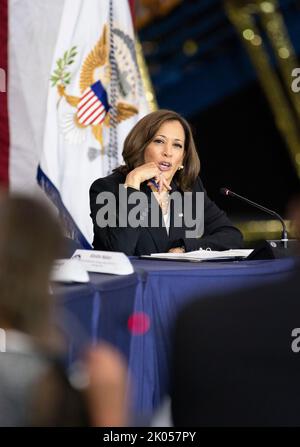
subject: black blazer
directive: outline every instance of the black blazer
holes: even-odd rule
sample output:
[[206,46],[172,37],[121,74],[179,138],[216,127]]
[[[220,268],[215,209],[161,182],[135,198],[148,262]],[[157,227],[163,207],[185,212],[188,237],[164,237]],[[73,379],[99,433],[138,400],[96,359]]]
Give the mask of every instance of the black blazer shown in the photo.
[[[199,177],[196,181],[192,192],[194,201],[195,192],[204,192],[204,233],[201,238],[185,238],[185,232],[190,229],[185,226],[184,219],[182,219],[182,227],[174,226],[174,208],[171,206],[170,217],[170,223],[169,236],[164,225],[161,210],[159,210],[160,216],[160,224],[158,228],[146,227],[133,228],[111,227],[100,228],[97,224],[96,217],[98,212],[102,205],[97,204],[96,201],[98,194],[105,191],[113,193],[117,200],[117,207],[119,204],[119,185],[125,182],[125,175],[115,171],[114,173],[104,178],[100,178],[93,183],[90,189],[90,206],[94,229],[94,236],[93,245],[96,250],[122,251],[127,255],[141,255],[162,252],[166,252],[171,248],[180,246],[184,246],[187,251],[197,250],[201,248],[205,249],[209,247],[213,250],[222,250],[232,248],[241,248],[243,244],[242,236],[239,230],[232,225],[226,214],[222,211],[209,199]],[[143,182],[140,189],[148,196],[148,208],[145,212],[151,210],[151,189],[147,186],[147,182]],[[137,190],[128,187],[126,191],[128,197]],[[172,192],[179,191],[174,182],[171,182]],[[127,211],[130,212],[130,204]]]
[[172,374],[172,409],[175,426],[300,426],[300,352],[293,352],[293,342],[299,350],[300,344],[299,336],[292,336],[292,329],[300,327],[300,302],[299,298],[300,282],[298,269],[288,280],[226,295],[202,298],[188,305],[179,316],[175,331],[173,363],[170,369]]

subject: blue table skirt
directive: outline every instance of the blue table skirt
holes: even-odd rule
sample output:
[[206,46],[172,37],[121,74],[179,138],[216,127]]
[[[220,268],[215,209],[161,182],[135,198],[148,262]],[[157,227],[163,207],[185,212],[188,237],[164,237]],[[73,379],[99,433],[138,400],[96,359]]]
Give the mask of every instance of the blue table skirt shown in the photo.
[[[171,349],[172,330],[177,314],[184,305],[192,300],[207,297],[211,294],[222,293],[240,289],[243,299],[242,289],[285,279],[291,274],[295,267],[295,259],[257,261],[211,262],[197,263],[149,260],[131,258],[136,273],[128,276],[120,276],[96,274],[90,274],[91,281],[90,285],[60,285],[55,288],[58,299],[58,318],[66,336],[69,356],[68,360],[69,364],[74,361],[87,343],[96,342],[101,339],[108,341],[120,349],[127,359],[131,375],[134,393],[134,408],[139,414],[150,415],[160,403],[163,397],[169,390],[169,369]],[[149,320],[150,326],[146,333],[135,334],[130,331],[128,320],[133,315],[143,315]]]
[[86,347],[92,343],[96,343],[100,340],[105,340],[116,346],[124,355],[128,360],[130,353],[130,345],[131,335],[127,328],[127,324],[128,318],[132,315],[139,290],[139,278],[136,273],[126,276],[121,276],[98,274],[91,273],[90,275],[90,283],[86,284],[72,284],[56,285],[54,290],[57,297],[57,305],[56,322],[59,328],[62,332],[66,343],[68,354],[67,364],[70,366],[78,359]]

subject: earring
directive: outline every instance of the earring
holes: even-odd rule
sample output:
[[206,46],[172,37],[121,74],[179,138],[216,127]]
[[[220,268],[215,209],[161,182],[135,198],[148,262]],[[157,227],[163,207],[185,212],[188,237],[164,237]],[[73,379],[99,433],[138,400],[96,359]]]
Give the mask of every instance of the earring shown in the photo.
[[184,166],[182,165],[181,164],[178,168],[178,170],[183,170]]

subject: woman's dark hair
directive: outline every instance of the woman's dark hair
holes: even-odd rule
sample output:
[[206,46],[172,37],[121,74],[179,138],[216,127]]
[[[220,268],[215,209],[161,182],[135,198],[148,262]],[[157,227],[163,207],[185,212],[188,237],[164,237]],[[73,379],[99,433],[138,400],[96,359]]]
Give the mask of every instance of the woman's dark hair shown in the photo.
[[58,257],[62,242],[59,225],[47,206],[34,199],[20,196],[13,196],[0,199],[0,326],[19,330],[32,335],[44,335],[48,325],[52,299],[49,295],[49,279],[54,259]]
[[182,125],[185,134],[184,157],[183,161],[184,169],[176,172],[174,179],[182,191],[186,191],[191,190],[200,170],[200,162],[194,141],[191,129],[187,121],[180,115],[173,111],[163,109],[151,113],[142,118],[133,128],[125,139],[124,146],[122,155],[126,164],[116,169],[125,174],[144,163],[144,152],[146,148],[156,135],[161,125],[167,121],[178,121]]

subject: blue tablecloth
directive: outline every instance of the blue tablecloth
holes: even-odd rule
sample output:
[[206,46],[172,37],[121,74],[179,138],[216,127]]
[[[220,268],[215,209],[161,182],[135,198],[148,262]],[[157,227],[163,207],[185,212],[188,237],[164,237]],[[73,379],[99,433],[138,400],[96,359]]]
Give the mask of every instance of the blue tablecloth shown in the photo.
[[127,327],[128,318],[132,315],[139,290],[138,285],[140,281],[136,273],[126,276],[118,276],[102,274],[96,274],[90,273],[90,283],[86,284],[56,284],[54,290],[57,300],[56,322],[66,341],[68,356],[67,362],[69,366],[77,360],[87,346],[92,343],[97,343],[100,339],[105,340],[118,347],[128,360],[130,353],[130,349],[131,335]]
[[[143,260],[132,258],[135,273],[124,277],[109,275],[91,274],[91,283],[87,285],[57,286],[55,290],[58,296],[60,321],[68,340],[69,362],[73,362],[87,342],[103,339],[108,341],[119,348],[127,358],[133,382],[135,410],[140,414],[150,415],[160,403],[162,398],[169,391],[169,370],[173,324],[179,311],[185,304],[194,299],[200,299],[216,293],[241,289],[241,300],[243,288],[286,279],[295,267],[295,259],[288,259],[259,261],[190,263],[186,262]],[[136,334],[131,332],[127,322],[132,315],[144,315],[150,322],[149,329],[144,333]]]

